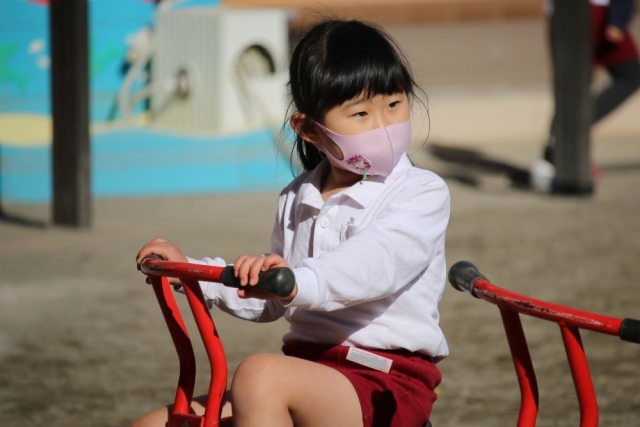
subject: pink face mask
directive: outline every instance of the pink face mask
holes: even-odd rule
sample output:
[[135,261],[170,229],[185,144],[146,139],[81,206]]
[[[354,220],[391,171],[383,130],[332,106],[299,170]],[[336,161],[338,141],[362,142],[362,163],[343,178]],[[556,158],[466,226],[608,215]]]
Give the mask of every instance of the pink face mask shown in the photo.
[[323,146],[318,147],[325,155],[333,157],[343,169],[363,175],[363,179],[367,179],[367,175],[376,175],[386,177],[391,174],[393,169],[407,149],[411,141],[411,119],[405,122],[377,128],[359,134],[347,136],[338,134],[317,123],[320,128],[331,138],[342,152],[342,159],[336,156]]

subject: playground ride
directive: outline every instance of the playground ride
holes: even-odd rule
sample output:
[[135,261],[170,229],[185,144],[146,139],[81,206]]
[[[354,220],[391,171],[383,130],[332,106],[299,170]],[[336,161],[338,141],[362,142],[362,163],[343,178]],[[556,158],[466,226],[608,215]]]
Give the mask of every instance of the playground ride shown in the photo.
[[[167,427],[190,427],[233,426],[231,419],[219,419],[228,377],[227,364],[223,347],[200,287],[199,281],[216,282],[232,287],[238,287],[239,283],[233,274],[232,266],[221,267],[166,261],[150,256],[142,260],[138,267],[150,280],[178,355],[180,371],[173,409],[169,416]],[[466,291],[475,297],[496,305],[500,311],[521,391],[521,403],[517,427],[535,427],[538,410],[538,388],[535,374],[519,314],[557,323],[560,329],[576,390],[580,411],[580,427],[598,427],[598,405],[592,380],[580,335],[580,329],[617,336],[626,341],[640,344],[640,320],[627,318],[622,319],[579,310],[530,298],[501,288],[493,284],[470,262],[460,261],[451,267],[448,278],[452,286],[459,291]],[[195,357],[191,341],[167,277],[178,277],[182,284],[173,287],[183,287],[209,360],[211,371],[209,390],[204,415],[200,416],[189,413],[195,382]],[[258,288],[283,296],[290,295],[295,285],[295,277],[289,268],[279,268],[260,273]]]

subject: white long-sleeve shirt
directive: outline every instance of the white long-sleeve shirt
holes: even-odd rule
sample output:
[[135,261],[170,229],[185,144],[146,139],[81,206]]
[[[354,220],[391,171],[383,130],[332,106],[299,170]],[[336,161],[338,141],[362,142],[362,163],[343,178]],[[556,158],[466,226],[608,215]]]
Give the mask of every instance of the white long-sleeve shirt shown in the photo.
[[[285,307],[278,301],[238,298],[234,289],[208,283],[201,283],[204,293],[209,302],[238,317],[254,321],[272,321],[284,315],[290,324],[290,331],[284,336],[283,341],[298,340],[380,349],[404,349],[421,352],[440,359],[448,354],[447,344],[439,325],[438,303],[442,296],[446,280],[445,233],[449,217],[449,191],[443,180],[434,173],[414,167],[405,154],[387,179],[371,176],[323,202],[320,191],[322,179],[329,167],[326,160],[313,170],[299,176],[280,193],[277,217],[271,239],[271,252],[283,256],[293,268],[298,288],[297,296]],[[224,260],[206,258],[189,262],[225,265]]]

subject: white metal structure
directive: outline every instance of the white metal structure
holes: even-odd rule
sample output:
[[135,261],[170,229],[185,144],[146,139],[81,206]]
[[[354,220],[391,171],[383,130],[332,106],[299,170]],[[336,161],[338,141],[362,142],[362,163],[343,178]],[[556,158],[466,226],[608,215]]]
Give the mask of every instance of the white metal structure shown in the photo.
[[212,131],[233,131],[255,126],[273,125],[274,121],[282,121],[287,102],[286,83],[286,73],[288,58],[288,15],[284,9],[232,9],[221,7],[194,7],[178,9],[158,9],[155,30],[155,48],[151,70],[152,82],[175,81],[183,86],[177,91],[157,91],[151,97],[152,121],[158,125],[179,130]]

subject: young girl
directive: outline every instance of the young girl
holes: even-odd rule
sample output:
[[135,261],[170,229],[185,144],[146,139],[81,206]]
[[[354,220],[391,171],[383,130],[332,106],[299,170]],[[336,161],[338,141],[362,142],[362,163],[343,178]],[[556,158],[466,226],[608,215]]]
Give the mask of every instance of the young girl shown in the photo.
[[[411,139],[411,106],[416,86],[409,68],[393,41],[381,30],[357,21],[332,20],[316,25],[297,45],[290,64],[290,88],[293,100],[290,123],[297,135],[295,148],[305,171],[281,192],[269,255],[238,257],[233,267],[243,286],[238,290],[211,283],[200,284],[210,303],[235,316],[257,322],[269,322],[284,316],[291,328],[284,338],[283,355],[257,354],[242,361],[235,373],[222,416],[233,414],[235,426],[366,426],[421,427],[428,421],[441,376],[435,364],[449,353],[439,322],[438,304],[445,286],[445,233],[449,216],[449,192],[443,180],[431,172],[414,167],[405,153]],[[281,299],[251,289],[260,271],[278,267],[291,267],[298,283],[291,295]],[[136,256],[138,260],[152,252],[172,261],[226,265],[220,258],[199,260],[186,258],[174,244],[158,238],[145,245]],[[167,408],[160,408],[136,420],[135,426],[163,426],[167,418]],[[201,403],[194,402],[193,411],[203,413]]]

